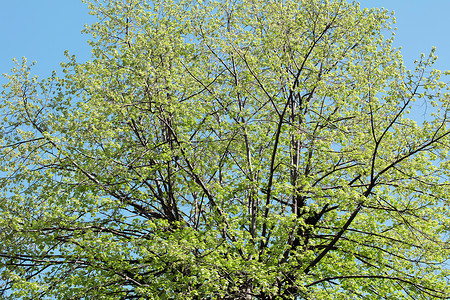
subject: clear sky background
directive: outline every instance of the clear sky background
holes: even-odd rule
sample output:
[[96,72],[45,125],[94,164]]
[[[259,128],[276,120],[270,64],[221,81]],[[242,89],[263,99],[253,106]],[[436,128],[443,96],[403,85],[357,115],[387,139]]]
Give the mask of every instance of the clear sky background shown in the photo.
[[[90,49],[86,42],[89,36],[80,33],[85,24],[93,22],[95,18],[89,15],[87,6],[79,0],[0,0],[0,73],[8,72],[13,67],[12,58],[26,57],[31,61],[38,61],[33,73],[42,76],[49,76],[52,70],[58,70],[60,62],[65,60],[64,51],[69,50],[71,54],[75,54],[81,62],[90,59]],[[439,59],[436,68],[445,70],[450,69],[450,0],[360,0],[362,7],[384,7],[395,12],[397,21],[395,25],[398,29],[396,35],[395,46],[401,46],[405,62],[409,68],[413,68],[413,61],[419,58],[421,52],[428,54],[432,46],[436,46]],[[2,78],[0,82],[5,83]]]
[[[32,72],[40,76],[48,77],[52,70],[59,70],[61,61],[66,61],[63,51],[68,50],[71,54],[75,54],[82,62],[91,58],[90,48],[87,43],[89,36],[81,33],[85,24],[94,22],[95,18],[89,15],[87,5],[78,0],[0,0],[0,74],[8,72],[14,65],[12,60],[15,56],[20,62],[24,55],[29,62],[36,61],[37,63]],[[6,82],[1,78],[0,82]]]

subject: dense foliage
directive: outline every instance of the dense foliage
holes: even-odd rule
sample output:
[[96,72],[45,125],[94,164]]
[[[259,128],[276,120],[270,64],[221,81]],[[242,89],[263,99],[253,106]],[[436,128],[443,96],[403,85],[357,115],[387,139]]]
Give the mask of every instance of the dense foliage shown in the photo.
[[406,71],[399,51],[392,47],[392,15],[381,9],[362,10],[357,3],[333,0],[247,0],[231,1],[155,0],[107,0],[90,2],[90,8],[99,21],[86,29],[91,34],[92,60],[81,64],[71,55],[62,66],[63,75],[40,80],[30,75],[30,66],[24,61],[13,68],[3,89],[0,107],[0,273],[1,299],[421,299],[450,298],[449,277],[450,166],[447,154],[450,142],[448,83],[441,82],[441,71],[433,70],[434,52],[417,60],[416,70]]

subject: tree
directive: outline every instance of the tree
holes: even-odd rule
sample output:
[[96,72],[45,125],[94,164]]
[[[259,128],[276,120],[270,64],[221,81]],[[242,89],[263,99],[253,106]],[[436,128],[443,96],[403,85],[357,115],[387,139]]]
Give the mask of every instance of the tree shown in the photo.
[[233,1],[112,0],[90,2],[90,9],[100,20],[88,28],[93,56],[86,64],[67,54],[67,62],[62,64],[63,78],[55,74],[43,81],[31,76],[26,60],[14,67],[2,92],[1,127],[0,269],[3,299],[449,299],[449,286],[450,164],[447,154],[450,143],[448,84],[441,81],[441,72],[433,69],[434,51],[418,60],[414,71],[407,70],[390,36],[393,17],[382,9],[361,10],[358,3],[333,0],[277,1],[247,0]]

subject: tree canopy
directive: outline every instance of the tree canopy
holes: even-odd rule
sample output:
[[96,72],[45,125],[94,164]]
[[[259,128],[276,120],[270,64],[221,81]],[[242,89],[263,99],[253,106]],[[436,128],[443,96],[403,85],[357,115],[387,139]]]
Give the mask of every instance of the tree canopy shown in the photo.
[[42,80],[31,75],[32,64],[17,62],[2,90],[0,108],[0,294],[3,299],[417,299],[449,299],[450,162],[449,87],[440,71],[431,68],[436,59],[434,51],[417,59],[415,70],[405,68],[399,50],[393,47],[393,16],[383,9],[361,9],[358,3],[334,0],[240,0],[236,1],[182,0],[90,0],[90,10],[99,20],[85,30],[91,35],[92,60],[81,64],[69,52],[60,72]]

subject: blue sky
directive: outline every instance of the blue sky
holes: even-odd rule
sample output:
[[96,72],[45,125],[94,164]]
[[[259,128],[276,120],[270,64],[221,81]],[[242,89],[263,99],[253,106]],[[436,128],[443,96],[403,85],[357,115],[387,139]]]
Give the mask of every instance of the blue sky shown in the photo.
[[[84,24],[92,22],[94,18],[88,14],[88,7],[79,0],[16,0],[12,1],[0,0],[0,73],[8,72],[13,65],[12,58],[25,56],[31,61],[38,61],[34,71],[39,76],[49,76],[52,70],[59,69],[59,63],[64,60],[64,51],[69,50],[71,54],[76,54],[80,61],[84,61],[90,58],[90,49],[86,43],[88,36],[80,33],[83,28]],[[397,20],[396,28],[398,28],[395,45],[403,47],[402,51],[406,64],[411,68],[415,59],[419,58],[421,52],[428,53],[432,46],[436,46],[439,59],[436,68],[443,69],[450,69],[450,36],[447,32],[450,28],[450,0],[364,0],[360,2],[363,7],[383,7],[395,11]]]
[[15,56],[20,61],[23,55],[30,61],[38,61],[34,69],[35,73],[41,76],[49,76],[52,70],[58,69],[60,62],[65,60],[64,51],[68,50],[82,60],[88,60],[90,56],[90,49],[87,43],[88,35],[80,33],[86,23],[91,23],[96,19],[89,15],[87,5],[78,0],[0,0],[0,73],[8,72],[14,65],[12,60]]
[[450,36],[449,32],[450,26],[450,0],[363,0],[359,1],[362,7],[382,7],[395,12],[397,30],[395,40],[395,46],[402,46],[402,52],[404,60],[408,67],[412,68],[414,60],[419,58],[421,53],[429,54],[432,46],[436,46],[436,53],[439,58],[434,68],[445,70],[450,70]]

